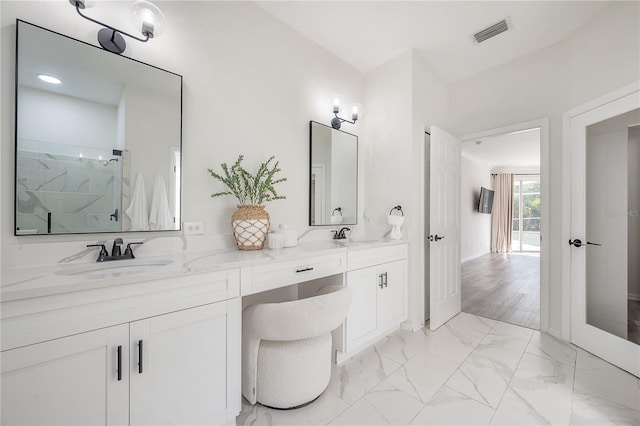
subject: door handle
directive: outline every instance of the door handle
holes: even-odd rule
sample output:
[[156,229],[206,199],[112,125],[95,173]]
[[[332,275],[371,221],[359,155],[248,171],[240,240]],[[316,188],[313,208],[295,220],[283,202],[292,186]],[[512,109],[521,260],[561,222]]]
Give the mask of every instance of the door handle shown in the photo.
[[438,241],[445,238],[444,236],[438,236],[437,233],[434,237],[434,241]]
[[579,239],[575,239],[573,240],[569,240],[569,245],[572,245],[576,247],[580,247],[584,245],[591,245],[598,246],[602,246],[602,244],[594,243],[588,241],[585,243],[584,243]]
[[572,240],[570,238],[569,243],[570,247],[572,245],[576,247],[581,247],[582,245],[582,241],[580,239],[576,239]]

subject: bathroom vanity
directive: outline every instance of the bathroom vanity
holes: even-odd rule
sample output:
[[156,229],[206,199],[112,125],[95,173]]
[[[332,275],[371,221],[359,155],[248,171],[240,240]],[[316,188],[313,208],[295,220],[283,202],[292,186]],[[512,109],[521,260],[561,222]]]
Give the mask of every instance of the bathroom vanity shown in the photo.
[[7,268],[2,271],[2,424],[233,424],[241,407],[241,313],[243,297],[278,288],[332,277],[352,289],[353,303],[344,325],[335,332],[336,360],[341,362],[400,325],[407,317],[407,244],[399,242],[341,243],[324,241],[303,244],[290,249],[243,252],[232,250],[186,254],[111,263],[107,265],[80,264],[48,266],[37,268]]

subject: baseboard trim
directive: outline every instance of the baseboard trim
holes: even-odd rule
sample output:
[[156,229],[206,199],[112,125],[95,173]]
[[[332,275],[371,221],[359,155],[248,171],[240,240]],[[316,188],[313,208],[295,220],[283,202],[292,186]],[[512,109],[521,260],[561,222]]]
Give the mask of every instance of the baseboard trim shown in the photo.
[[640,294],[628,293],[628,299],[631,300],[636,301],[640,301]]
[[469,261],[486,255],[492,253],[489,251],[473,255],[465,258],[461,260],[461,263],[464,263]]
[[549,330],[543,331],[550,335],[564,341],[566,341],[566,340],[562,335],[561,331],[553,328],[551,328],[547,329]]
[[415,332],[419,330],[424,327],[424,323],[405,321],[401,323],[400,328],[406,330],[413,332]]

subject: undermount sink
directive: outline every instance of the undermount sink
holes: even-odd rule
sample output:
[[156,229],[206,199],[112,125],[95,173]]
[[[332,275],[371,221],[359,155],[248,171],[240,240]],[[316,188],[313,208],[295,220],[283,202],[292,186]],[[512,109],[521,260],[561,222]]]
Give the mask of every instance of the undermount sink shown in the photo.
[[364,244],[368,244],[373,243],[379,241],[376,239],[344,239],[340,240],[335,240],[338,244],[346,246],[352,246]]
[[174,261],[167,259],[135,259],[131,260],[111,261],[73,267],[63,269],[54,273],[59,275],[72,276],[84,276],[92,278],[115,277],[125,275],[151,272],[156,268],[171,264]]

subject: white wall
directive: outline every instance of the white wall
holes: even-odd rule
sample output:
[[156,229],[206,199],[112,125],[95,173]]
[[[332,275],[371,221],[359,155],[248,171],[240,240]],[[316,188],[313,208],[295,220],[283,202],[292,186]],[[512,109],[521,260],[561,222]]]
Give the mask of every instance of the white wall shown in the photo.
[[459,134],[467,134],[546,117],[550,118],[550,192],[549,196],[550,218],[550,301],[550,327],[553,332],[560,333],[563,312],[561,286],[563,248],[569,238],[567,229],[562,229],[562,114],[571,108],[637,80],[640,75],[640,29],[638,25],[639,2],[613,2],[602,13],[572,35],[552,46],[511,62],[454,83],[452,87],[452,116],[455,121],[454,129]]
[[[229,220],[237,202],[231,198],[210,199],[210,194],[222,189],[207,172],[207,168],[219,168],[220,162],[233,162],[241,152],[245,156],[245,166],[251,169],[272,155],[276,156],[288,181],[278,188],[288,199],[267,204],[273,223],[288,223],[300,232],[308,227],[308,197],[309,119],[329,124],[331,117],[331,94],[342,93],[346,100],[362,102],[364,82],[362,74],[250,2],[200,2],[162,1],[160,6],[167,17],[167,29],[161,36],[147,43],[128,40],[127,56],[180,74],[184,76],[183,121],[183,221],[204,220],[207,235],[230,234]],[[80,18],[67,0],[23,2],[4,1],[0,3],[2,37],[0,56],[2,182],[1,221],[2,245],[43,242],[80,241],[87,236],[61,236],[18,238],[13,236],[13,118],[15,19],[19,18],[95,45],[98,26]],[[98,2],[90,11],[92,15],[126,31],[133,31],[128,12],[129,2]],[[349,127],[348,132],[358,134],[366,118]]]
[[[126,86],[123,91],[123,100],[120,107],[124,109],[123,121],[124,129],[124,147],[129,150],[130,180],[132,187],[136,181],[140,172],[144,179],[148,211],[150,211],[154,188],[155,176],[160,175],[164,180],[170,211],[174,211],[173,203],[169,193],[170,183],[177,176],[173,173],[171,157],[173,153],[170,147],[176,147],[180,137],[180,100],[155,92],[132,86]],[[122,208],[125,212],[129,205],[123,205]]]
[[635,300],[640,300],[640,262],[637,261],[640,259],[640,125],[629,127],[628,136],[628,140],[629,144],[628,149],[628,263],[629,267],[628,276],[628,295]]
[[[19,135],[21,139],[82,147],[92,146],[108,151],[108,156],[117,144],[116,130],[117,126],[117,111],[115,106],[90,101],[74,97],[37,89],[21,85],[20,90],[19,119],[18,126],[20,130]],[[78,155],[78,152],[54,152],[67,155]],[[89,153],[85,151],[84,154],[88,159]]]
[[492,184],[491,173],[488,166],[478,163],[468,158],[463,155],[461,162],[461,261],[465,262],[483,255],[490,253],[491,227],[491,215],[478,213],[478,203],[481,187],[492,189]]
[[367,74],[365,88],[367,111],[365,129],[366,194],[365,217],[371,217],[367,224],[367,232],[376,235],[385,235],[390,229],[385,217],[394,206],[401,205],[406,218],[402,230],[403,238],[409,241],[409,327],[415,329],[425,323],[425,295],[428,291],[428,283],[425,273],[425,197],[427,197],[424,179],[425,138],[423,133],[433,124],[446,129],[450,126],[448,86],[432,73],[413,51],[408,51],[389,61]]
[[326,213],[330,224],[333,208],[342,207],[343,223],[355,223],[357,218],[356,204],[357,190],[357,171],[354,165],[357,165],[357,145],[354,140],[354,137],[343,132],[332,131],[331,150],[331,161],[328,168],[331,169],[331,203]]

